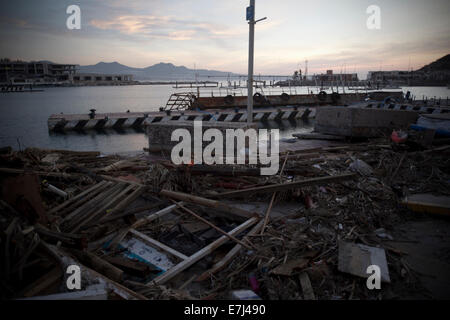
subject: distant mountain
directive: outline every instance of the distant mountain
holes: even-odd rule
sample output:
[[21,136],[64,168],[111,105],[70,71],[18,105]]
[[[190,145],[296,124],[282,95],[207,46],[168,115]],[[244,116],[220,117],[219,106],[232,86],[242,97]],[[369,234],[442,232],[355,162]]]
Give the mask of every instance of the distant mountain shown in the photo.
[[135,68],[126,66],[116,62],[107,63],[105,62],[100,62],[95,65],[83,66],[78,67],[78,73],[85,73],[122,74],[132,74],[136,80],[171,80],[194,79],[196,74],[203,78],[208,76],[219,77],[225,77],[229,75],[236,75],[232,73],[220,71],[202,69],[196,70],[190,69],[183,66],[176,66],[171,63],[160,63],[144,68]]
[[80,73],[102,73],[106,74],[127,73],[131,73],[139,71],[141,69],[136,68],[132,68],[121,64],[117,62],[106,63],[104,62],[100,62],[94,65],[82,66],[81,65],[78,69]]
[[425,66],[418,70],[419,71],[427,72],[444,71],[450,70],[450,54],[447,55]]

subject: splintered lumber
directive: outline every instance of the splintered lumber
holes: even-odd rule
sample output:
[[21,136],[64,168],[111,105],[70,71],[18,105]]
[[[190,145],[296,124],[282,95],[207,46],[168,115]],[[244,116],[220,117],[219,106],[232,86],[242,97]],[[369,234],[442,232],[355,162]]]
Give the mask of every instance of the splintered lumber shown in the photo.
[[166,252],[174,256],[179,259],[184,260],[188,259],[189,258],[185,255],[179,252],[160,242],[151,238],[148,236],[134,229],[131,229],[130,232],[131,233],[142,240],[146,243],[155,248]]
[[[76,232],[82,227],[98,217],[101,214],[105,214],[108,209],[112,207],[116,206],[123,196],[134,188],[135,186],[129,185],[123,190],[120,189],[123,188],[123,184],[115,192],[111,194],[101,202],[96,207],[95,211],[84,216],[83,220],[79,223],[76,226],[71,232]],[[97,207],[102,206],[99,208]]]
[[244,218],[248,219],[252,217],[258,216],[258,214],[250,212],[246,210],[231,206],[219,201],[209,199],[191,195],[189,194],[178,192],[166,190],[162,190],[160,193],[161,196],[164,196],[169,198],[187,202],[196,204],[224,211],[228,213]]
[[105,175],[99,175],[100,178],[110,181],[124,183],[130,184],[138,186],[144,186],[143,184],[133,181],[126,180],[118,178]]
[[214,229],[220,233],[221,233],[237,243],[250,250],[252,249],[250,246],[244,243],[238,239],[231,235],[226,232],[208,221],[195,213],[189,209],[180,204],[177,205],[186,212],[190,214],[196,218]]
[[304,300],[316,300],[312,286],[308,275],[306,272],[302,272],[299,277],[300,283],[302,287],[304,298]]
[[[135,190],[122,201],[109,212],[108,211],[108,216],[111,215],[117,214],[117,213],[122,211],[123,210],[135,200],[145,191],[145,187],[137,187]],[[123,195],[121,194],[120,193],[119,198]]]
[[82,206],[78,208],[63,219],[63,222],[67,222],[67,229],[71,229],[75,227],[79,222],[83,220],[84,217],[88,217],[91,212],[101,204],[103,200],[107,198],[112,194],[116,193],[121,190],[122,186],[118,184],[114,186],[112,183],[107,185],[107,189],[101,192],[96,196]]
[[448,216],[450,215],[450,197],[446,196],[435,196],[431,194],[415,194],[407,197],[403,200],[403,204],[404,204],[410,209],[416,212],[428,213],[432,214],[436,214]]
[[147,217],[142,218],[135,222],[132,226],[128,227],[125,228],[118,232],[118,233],[111,241],[108,247],[114,249],[126,236],[130,230],[135,229],[136,229],[153,221],[173,211],[178,205],[175,204],[165,208],[155,213],[154,213]]
[[[84,212],[90,207],[97,203],[104,195],[103,191],[107,190],[111,190],[112,189],[108,189],[113,185],[111,182],[108,182],[96,189],[86,197],[88,201],[81,205],[78,205],[75,210],[71,212],[63,218],[63,222],[68,221],[75,217],[80,213]],[[63,213],[73,208],[70,205],[69,207],[63,210]]]
[[[148,283],[149,286],[154,285],[158,285],[163,284],[170,280],[181,272],[200,260],[228,241],[229,237],[223,236],[218,239],[194,254],[187,259],[181,262],[164,273]],[[257,222],[259,220],[255,217],[252,217],[234,229],[229,232],[229,234],[235,236],[239,234]]]
[[123,280],[123,276],[124,272],[110,263],[104,260],[92,253],[85,251],[73,250],[74,255],[83,263],[86,264],[98,272],[115,281],[120,282]]
[[258,193],[266,193],[278,191],[282,191],[292,189],[299,188],[307,186],[324,184],[329,183],[339,182],[347,180],[352,179],[357,175],[352,173],[350,174],[346,174],[333,176],[329,176],[310,179],[292,182],[288,183],[284,183],[258,187],[240,190],[229,192],[222,193],[215,196],[217,197],[224,198],[222,197],[229,198],[243,196]]
[[[238,244],[232,248],[225,256],[210,269],[206,271],[197,278],[197,281],[203,281],[207,279],[211,275],[221,270],[227,265],[238,255],[242,248],[243,247],[239,244]],[[252,228],[244,238],[244,240],[246,240],[250,238],[248,237],[255,235],[262,230],[263,225],[264,221],[262,220]]]
[[47,214],[51,214],[55,213],[71,204],[75,203],[78,200],[82,198],[91,192],[92,192],[102,186],[106,183],[106,181],[102,181],[73,197],[61,204],[53,208],[47,212]]

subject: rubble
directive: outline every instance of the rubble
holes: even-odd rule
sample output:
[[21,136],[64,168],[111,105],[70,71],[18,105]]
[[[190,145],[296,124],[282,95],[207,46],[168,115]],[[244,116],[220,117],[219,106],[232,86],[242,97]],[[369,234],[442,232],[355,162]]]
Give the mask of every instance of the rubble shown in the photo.
[[[256,166],[173,165],[167,158],[144,153],[135,156],[101,155],[97,152],[32,149],[17,151],[3,147],[0,156],[0,177],[2,189],[0,200],[1,250],[1,299],[230,299],[387,299],[400,296],[405,292],[415,294],[424,290],[415,272],[404,260],[404,253],[393,246],[392,241],[400,240],[395,230],[400,223],[416,218],[420,213],[413,212],[418,205],[411,202],[415,194],[428,194],[447,199],[450,194],[449,147],[446,143],[424,145],[414,144],[414,134],[409,134],[406,142],[398,145],[387,136],[362,143],[338,140],[338,145],[322,146],[309,149],[281,150],[280,158],[285,160],[279,174],[275,176],[260,176]],[[367,290],[363,278],[368,264],[379,264],[382,270],[383,290],[378,292]],[[89,276],[83,277],[81,288],[74,291],[66,287],[66,267],[71,264],[79,265]],[[448,210],[447,206],[440,205],[438,210]]]

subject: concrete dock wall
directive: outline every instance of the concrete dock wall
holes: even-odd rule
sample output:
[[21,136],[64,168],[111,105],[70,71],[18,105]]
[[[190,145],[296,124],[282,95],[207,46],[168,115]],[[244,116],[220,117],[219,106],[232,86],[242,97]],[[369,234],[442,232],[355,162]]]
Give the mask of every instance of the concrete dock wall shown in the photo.
[[393,129],[405,129],[411,124],[416,123],[418,116],[417,112],[409,111],[385,110],[379,109],[345,108],[335,107],[326,107],[317,110],[315,124],[315,131],[326,134],[338,135],[352,137],[376,137],[385,134],[390,134]]
[[[172,148],[180,142],[178,141],[171,141],[172,133],[177,129],[184,129],[188,130],[192,138],[191,149],[193,153],[194,147],[194,121],[179,121],[177,122],[164,122],[154,123],[147,125],[147,132],[149,140],[149,152],[157,152],[162,151],[171,152]],[[209,129],[218,129],[222,134],[224,139],[223,150],[226,151],[226,129],[241,129],[245,131],[250,128],[256,128],[255,124],[240,123],[232,122],[202,122],[202,136],[205,131]],[[203,148],[211,143],[210,141],[203,141],[202,146]]]

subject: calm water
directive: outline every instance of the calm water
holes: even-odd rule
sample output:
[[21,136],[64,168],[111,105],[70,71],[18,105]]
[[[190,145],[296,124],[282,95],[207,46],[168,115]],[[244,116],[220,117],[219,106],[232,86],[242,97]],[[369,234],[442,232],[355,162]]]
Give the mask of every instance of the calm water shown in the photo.
[[[84,134],[71,132],[66,134],[49,133],[47,123],[48,115],[62,113],[88,113],[91,108],[96,109],[98,113],[108,112],[145,111],[157,110],[164,105],[171,93],[189,91],[189,89],[175,89],[170,86],[118,86],[114,87],[90,87],[44,88],[45,92],[0,94],[0,146],[11,146],[15,149],[30,147],[36,147],[56,149],[87,150],[97,150],[105,153],[139,151],[148,145],[147,137],[144,132],[140,132],[130,129],[123,132],[109,131],[102,133],[88,131]],[[402,88],[404,92],[410,91],[420,99],[423,95],[430,97],[440,97],[444,99],[450,96],[450,92],[447,88],[423,87]],[[308,131],[312,129],[312,123],[294,123],[284,122],[280,125],[276,124],[270,124],[271,127],[280,127],[282,137],[289,137],[293,132]],[[297,88],[295,93],[306,93],[306,88]]]

